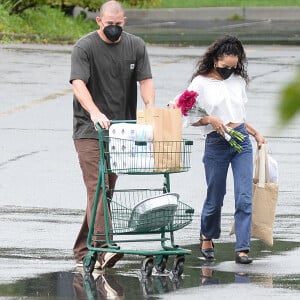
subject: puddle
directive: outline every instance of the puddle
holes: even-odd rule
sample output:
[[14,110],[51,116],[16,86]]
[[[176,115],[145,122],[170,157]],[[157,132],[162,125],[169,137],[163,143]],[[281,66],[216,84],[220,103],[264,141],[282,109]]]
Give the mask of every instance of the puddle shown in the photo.
[[[236,284],[247,284],[251,290],[251,295],[261,295],[260,289],[267,290],[272,288],[272,293],[292,296],[300,292],[300,263],[298,257],[300,243],[281,241],[276,240],[271,250],[258,241],[253,241],[251,255],[256,259],[252,265],[236,265],[233,260],[233,243],[216,243],[216,253],[217,259],[213,262],[207,262],[197,255],[199,254],[198,245],[186,246],[192,250],[193,255],[186,256],[183,275],[179,277],[173,276],[172,271],[160,276],[154,270],[151,277],[143,277],[140,272],[141,258],[134,256],[127,256],[113,269],[102,272],[95,269],[92,276],[84,275],[81,269],[70,268],[68,271],[52,272],[33,277],[28,274],[27,278],[21,279],[14,282],[0,285],[0,299],[5,299],[22,297],[22,299],[139,299],[161,299],[162,295],[167,299],[174,299],[168,297],[180,292],[193,296],[192,289],[214,285],[213,290],[224,290],[224,298],[232,293],[232,288],[226,288]],[[168,257],[167,270],[172,269],[173,257]],[[36,258],[36,267],[43,267],[40,261]],[[21,259],[19,264],[19,268],[23,264]],[[64,255],[56,253],[57,257]],[[31,269],[34,266],[31,261]],[[15,263],[11,264],[16,267]]]

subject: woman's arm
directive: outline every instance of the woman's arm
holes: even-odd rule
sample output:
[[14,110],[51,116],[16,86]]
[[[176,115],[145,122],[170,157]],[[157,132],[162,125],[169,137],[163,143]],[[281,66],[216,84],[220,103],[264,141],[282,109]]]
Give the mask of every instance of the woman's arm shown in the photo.
[[210,124],[211,124],[214,129],[218,132],[220,133],[224,133],[225,129],[225,127],[222,121],[218,117],[210,115],[207,115],[203,117],[196,122],[191,125],[194,126],[204,126]]
[[261,133],[250,124],[246,122],[246,124],[245,122],[247,132],[255,138],[255,139],[257,143],[259,149],[260,148],[262,144],[266,143],[266,139],[265,138]]

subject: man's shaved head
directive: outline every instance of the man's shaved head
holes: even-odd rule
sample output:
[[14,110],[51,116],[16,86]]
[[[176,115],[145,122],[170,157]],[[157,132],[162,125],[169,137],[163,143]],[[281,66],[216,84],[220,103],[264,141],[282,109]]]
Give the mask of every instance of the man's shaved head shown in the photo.
[[110,0],[106,2],[101,6],[101,7],[100,11],[99,16],[102,17],[104,13],[109,13],[116,14],[120,13],[120,12],[124,14],[124,9],[120,2],[114,0]]

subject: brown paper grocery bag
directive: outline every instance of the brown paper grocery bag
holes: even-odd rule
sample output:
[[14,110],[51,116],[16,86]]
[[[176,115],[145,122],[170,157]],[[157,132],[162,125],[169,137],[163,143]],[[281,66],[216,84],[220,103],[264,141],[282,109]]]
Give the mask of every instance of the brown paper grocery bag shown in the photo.
[[180,109],[156,108],[150,108],[152,109],[140,110],[137,111],[137,124],[147,124],[152,125],[153,129],[154,153],[154,168],[156,172],[177,172],[181,170],[182,144],[182,118]]
[[275,219],[276,208],[277,204],[278,192],[278,184],[270,182],[268,160],[267,146],[263,144],[256,155],[255,166],[255,173],[253,181],[253,199],[252,232],[252,237],[259,239],[265,242],[267,245],[272,246],[273,244],[273,227]]
[[[252,213],[252,224],[251,237],[256,238],[262,241],[269,246],[273,246],[273,226],[275,221],[276,207],[277,206],[278,190],[279,187],[277,183],[270,182],[268,160],[267,146],[264,143],[257,152],[255,157],[253,185]],[[233,224],[230,234],[232,234],[236,231]]]

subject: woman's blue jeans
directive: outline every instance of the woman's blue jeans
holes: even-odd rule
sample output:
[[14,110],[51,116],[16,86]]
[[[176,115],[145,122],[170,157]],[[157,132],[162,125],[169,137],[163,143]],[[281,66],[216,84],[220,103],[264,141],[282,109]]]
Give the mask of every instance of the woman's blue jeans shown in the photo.
[[220,135],[216,131],[207,135],[205,143],[205,149],[203,159],[205,170],[207,189],[207,195],[203,207],[201,217],[201,232],[207,239],[216,239],[220,237],[221,229],[221,211],[223,204],[224,197],[226,193],[226,183],[229,165],[231,165],[234,183],[235,211],[234,217],[235,219],[235,228],[236,240],[235,251],[250,251],[252,208],[252,193],[253,171],[253,154],[252,145],[244,124],[242,124],[234,129],[245,135],[245,139],[241,144],[244,150],[239,153]]

